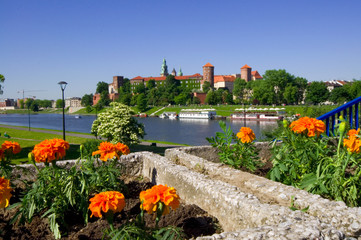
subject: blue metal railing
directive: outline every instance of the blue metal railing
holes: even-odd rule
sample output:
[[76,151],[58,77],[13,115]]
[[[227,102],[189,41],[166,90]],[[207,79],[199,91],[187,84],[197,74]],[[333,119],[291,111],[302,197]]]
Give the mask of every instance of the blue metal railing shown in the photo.
[[330,120],[331,122],[331,128],[333,134],[334,130],[336,121],[336,117],[338,118],[341,114],[349,123],[351,128],[359,129],[359,108],[361,100],[361,97],[359,97],[355,99],[331,111],[317,118],[318,120],[322,120],[325,121],[326,127],[326,132],[329,137],[330,133]]

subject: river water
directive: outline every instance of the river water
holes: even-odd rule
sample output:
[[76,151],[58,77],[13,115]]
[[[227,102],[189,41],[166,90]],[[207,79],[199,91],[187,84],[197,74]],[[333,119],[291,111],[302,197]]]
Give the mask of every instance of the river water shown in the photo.
[[[178,120],[162,119],[154,117],[150,117],[146,118],[137,118],[139,122],[144,123],[146,135],[145,139],[164,141],[193,145],[210,145],[205,138],[215,136],[215,133],[221,131],[218,120],[196,119],[180,119]],[[62,114],[30,114],[30,127],[47,129],[62,130]],[[226,122],[236,134],[242,126],[246,126],[251,128],[255,133],[257,139],[261,139],[264,137],[262,133],[264,131],[269,131],[277,127],[277,122],[257,122],[251,121],[246,123],[242,120],[227,120]],[[95,119],[95,116],[81,116],[81,118],[77,118],[73,115],[65,115],[65,127],[67,131],[86,133],[90,133],[92,123]],[[20,126],[29,126],[29,120],[28,115],[20,114],[0,114],[0,124]]]

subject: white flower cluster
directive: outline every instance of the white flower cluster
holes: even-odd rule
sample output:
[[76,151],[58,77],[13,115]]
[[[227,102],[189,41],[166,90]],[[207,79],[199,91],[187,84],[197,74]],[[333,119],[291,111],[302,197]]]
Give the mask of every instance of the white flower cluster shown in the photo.
[[132,116],[134,113],[131,108],[126,105],[115,102],[111,102],[111,107],[104,112],[99,114],[97,119],[92,123],[91,133],[104,138],[115,143],[120,142],[128,145],[130,144],[139,143],[139,139],[144,137],[144,128],[143,124],[137,122],[137,120]]

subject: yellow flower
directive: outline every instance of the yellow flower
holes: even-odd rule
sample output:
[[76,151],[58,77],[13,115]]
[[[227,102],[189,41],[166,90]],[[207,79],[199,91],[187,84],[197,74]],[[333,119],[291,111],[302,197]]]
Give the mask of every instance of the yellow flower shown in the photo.
[[34,160],[37,162],[52,162],[53,160],[57,160],[62,158],[66,155],[65,151],[70,148],[69,147],[69,143],[61,139],[52,139],[50,140],[45,140],[35,146],[32,152],[34,156]]
[[301,134],[307,134],[308,137],[312,137],[316,135],[318,136],[326,130],[326,127],[323,121],[312,118],[307,117],[303,117],[293,122],[290,125],[291,130],[296,133]]
[[5,208],[9,205],[9,201],[12,195],[10,192],[13,190],[10,186],[10,182],[9,180],[4,178],[5,177],[0,177],[0,208]]
[[169,213],[169,209],[170,207],[174,210],[179,207],[180,202],[179,201],[180,197],[176,194],[176,190],[172,187],[168,187],[167,185],[156,185],[149,189],[140,193],[141,208],[146,211],[150,214],[157,211],[157,208],[160,202],[164,204],[164,209],[162,214],[165,215]]
[[240,139],[241,139],[242,143],[250,143],[256,139],[254,138],[256,138],[254,133],[252,129],[247,127],[242,127],[239,132],[238,132],[236,136]]
[[106,191],[108,192],[103,192],[95,195],[94,197],[90,199],[91,204],[90,202],[89,208],[93,214],[89,217],[95,216],[96,217],[102,217],[102,212],[106,214],[109,210],[114,213],[122,211],[125,206],[125,201],[124,196],[122,193],[115,191]]

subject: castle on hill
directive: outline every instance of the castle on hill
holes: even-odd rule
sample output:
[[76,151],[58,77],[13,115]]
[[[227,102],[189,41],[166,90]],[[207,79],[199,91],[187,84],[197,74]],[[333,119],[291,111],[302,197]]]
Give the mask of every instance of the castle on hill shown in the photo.
[[[208,63],[203,66],[203,75],[197,73],[190,75],[183,75],[181,68],[178,74],[174,68],[171,73],[175,78],[181,82],[181,84],[192,89],[201,89],[201,88],[205,81],[209,82],[212,88],[219,89],[219,88],[228,89],[231,93],[233,90],[233,85],[236,78],[240,78],[245,80],[247,82],[249,81],[262,79],[262,76],[256,71],[252,71],[252,68],[245,64],[241,69],[240,74],[224,75],[214,75],[214,68],[215,68],[212,64]],[[141,84],[145,84],[150,80],[155,80],[156,84],[160,85],[164,84],[166,78],[169,74],[168,71],[168,67],[164,58],[163,63],[161,67],[160,77],[143,77],[139,76],[129,79],[133,90],[135,86]]]
[[[196,73],[189,75],[183,75],[181,68],[177,74],[175,67],[169,75],[169,73],[167,64],[164,58],[161,68],[160,76],[154,77],[147,77],[137,76],[131,79],[130,78],[131,90],[134,91],[136,86],[142,84],[146,85],[147,81],[154,80],[157,86],[160,86],[164,84],[167,76],[172,74],[176,80],[179,80],[182,86],[187,87],[191,89],[197,89],[201,90],[204,83],[207,81],[209,82],[211,87],[215,89],[227,89],[232,93],[235,79],[238,78],[244,79],[246,82],[263,79],[261,75],[256,71],[252,71],[252,68],[249,66],[247,64],[240,68],[240,74],[222,75],[215,75],[214,72],[215,67],[211,63],[206,63],[203,67],[203,75]],[[113,76],[113,82],[108,85],[109,94],[109,98],[113,101],[119,97],[118,88],[123,85],[124,77],[122,76]],[[95,94],[93,98],[93,104],[96,104],[100,99],[100,94]],[[206,97],[199,93],[195,93],[201,100],[203,103],[202,99]]]

